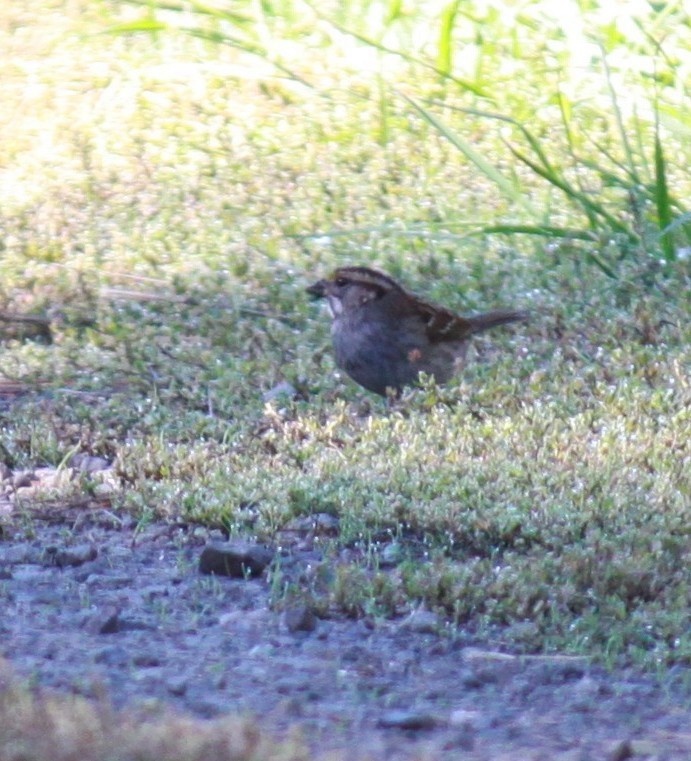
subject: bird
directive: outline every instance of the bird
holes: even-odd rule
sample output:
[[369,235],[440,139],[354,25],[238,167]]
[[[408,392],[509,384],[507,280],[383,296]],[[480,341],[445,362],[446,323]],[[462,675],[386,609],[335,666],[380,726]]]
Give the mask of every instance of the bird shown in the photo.
[[332,319],[331,333],[336,364],[358,384],[371,392],[384,396],[399,396],[404,387],[418,384],[421,372],[433,378],[437,384],[446,384],[463,365],[472,335],[499,326],[528,319],[527,311],[498,310],[467,317],[461,316],[448,309],[428,302],[411,293],[389,275],[365,266],[345,266],[337,269],[329,276],[310,285],[306,290],[314,298],[327,300]]

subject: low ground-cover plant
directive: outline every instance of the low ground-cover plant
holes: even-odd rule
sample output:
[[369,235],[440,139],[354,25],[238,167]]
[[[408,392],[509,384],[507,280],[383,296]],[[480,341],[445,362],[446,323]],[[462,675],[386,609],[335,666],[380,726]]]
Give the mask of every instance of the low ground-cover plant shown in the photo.
[[[153,48],[149,38],[70,36],[75,31],[103,31],[107,19],[93,16],[62,19],[62,46],[50,47],[36,37],[34,56],[42,86],[55,87],[64,99],[51,111],[49,136],[26,113],[47,113],[39,98],[27,111],[3,147],[0,375],[10,392],[1,399],[0,456],[13,469],[60,465],[75,451],[99,454],[112,460],[120,490],[111,494],[112,507],[150,518],[214,524],[271,542],[299,515],[329,513],[341,520],[323,561],[334,568],[309,594],[323,615],[401,615],[423,602],[450,623],[519,651],[566,650],[655,667],[689,662],[689,287],[687,260],[660,247],[587,266],[582,255],[601,256],[592,236],[610,234],[602,217],[589,218],[584,235],[551,239],[545,246],[505,237],[468,237],[456,225],[466,219],[487,233],[515,209],[510,195],[498,198],[493,178],[462,162],[441,128],[415,116],[409,102],[348,66],[327,73],[300,60],[302,76],[330,77],[325,86],[310,89],[270,70],[257,73],[236,50],[160,34]],[[407,392],[393,408],[338,377],[330,355],[327,321],[307,302],[303,287],[338,263],[374,263],[424,295],[464,312],[494,307],[531,308],[531,323],[509,333],[477,341],[467,371],[446,389],[429,386]],[[505,144],[478,118],[464,141],[483,145],[489,160],[506,163]],[[501,167],[516,191],[538,209],[547,201],[529,172]],[[6,46],[21,59],[26,43],[12,28],[35,29],[20,14],[4,31]],[[17,330],[16,316],[33,316],[43,328],[35,334]],[[548,211],[573,222],[556,194]],[[275,576],[275,599],[297,593]],[[287,379],[296,393],[264,397]],[[415,88],[427,87],[437,101],[438,72]],[[551,149],[545,125],[537,148]],[[36,165],[49,167],[37,183]]]

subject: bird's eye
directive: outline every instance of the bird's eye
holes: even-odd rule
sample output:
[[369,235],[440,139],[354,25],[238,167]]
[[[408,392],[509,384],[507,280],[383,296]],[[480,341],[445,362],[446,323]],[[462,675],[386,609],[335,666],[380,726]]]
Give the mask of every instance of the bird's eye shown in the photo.
[[347,285],[349,281],[345,278],[343,277],[339,277],[335,279],[335,284],[339,287],[343,287]]

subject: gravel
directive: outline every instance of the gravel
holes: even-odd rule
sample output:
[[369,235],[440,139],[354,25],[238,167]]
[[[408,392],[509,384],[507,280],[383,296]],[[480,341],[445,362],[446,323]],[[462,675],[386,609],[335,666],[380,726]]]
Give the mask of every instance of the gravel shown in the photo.
[[[117,707],[160,701],[201,718],[239,712],[254,714],[263,727],[280,734],[297,725],[315,751],[341,750],[352,759],[502,759],[579,761],[636,758],[660,761],[691,760],[691,712],[677,681],[664,684],[632,671],[611,673],[590,665],[585,658],[554,656],[517,657],[493,651],[458,632],[451,634],[433,614],[422,609],[399,621],[355,620],[343,617],[317,618],[313,609],[297,604],[282,611],[272,611],[267,576],[248,572],[238,578],[200,572],[200,559],[227,546],[218,531],[154,523],[141,532],[133,520],[119,518],[107,511],[91,510],[77,517],[5,522],[0,546],[0,651],[19,675],[54,690],[96,697],[106,691]],[[283,550],[282,569],[315,562],[314,543],[298,541],[291,550]],[[271,559],[271,549],[237,543],[246,558]],[[307,536],[314,525],[291,529]]]

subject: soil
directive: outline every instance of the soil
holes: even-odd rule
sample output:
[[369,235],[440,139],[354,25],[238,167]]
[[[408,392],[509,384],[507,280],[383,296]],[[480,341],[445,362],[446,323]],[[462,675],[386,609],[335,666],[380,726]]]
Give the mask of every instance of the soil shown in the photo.
[[[91,696],[106,692],[118,707],[158,701],[202,718],[238,712],[255,715],[262,726],[279,736],[297,725],[317,756],[333,749],[349,759],[413,759],[620,761],[627,758],[673,761],[691,760],[691,710],[682,686],[686,674],[672,670],[663,683],[633,671],[606,672],[582,658],[562,656],[515,657],[492,650],[459,632],[450,633],[426,610],[400,621],[316,617],[299,606],[279,613],[269,607],[271,588],[266,576],[237,578],[199,573],[199,561],[203,550],[219,533],[196,527],[156,524],[142,527],[105,509],[52,509],[21,519],[16,512],[4,524],[0,548],[1,652],[19,675],[52,689]],[[303,540],[284,552],[286,569],[306,568],[319,557],[318,543]]]

